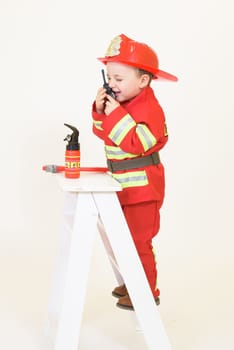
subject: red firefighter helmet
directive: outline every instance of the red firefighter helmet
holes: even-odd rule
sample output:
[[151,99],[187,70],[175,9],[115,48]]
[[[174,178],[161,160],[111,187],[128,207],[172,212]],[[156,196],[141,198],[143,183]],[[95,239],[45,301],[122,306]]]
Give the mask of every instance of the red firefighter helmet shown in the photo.
[[144,43],[138,42],[129,38],[123,34],[122,34],[115,37],[111,42],[106,52],[105,57],[99,58],[98,59],[105,64],[108,62],[119,62],[145,70],[153,74],[153,79],[161,78],[173,81],[178,81],[177,77],[167,72],[163,71],[158,68],[159,64],[157,55],[154,50]]

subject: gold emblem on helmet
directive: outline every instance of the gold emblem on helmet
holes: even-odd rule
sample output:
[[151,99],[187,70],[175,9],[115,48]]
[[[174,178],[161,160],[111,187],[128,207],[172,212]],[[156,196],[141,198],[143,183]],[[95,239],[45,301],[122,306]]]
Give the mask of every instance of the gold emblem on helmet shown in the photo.
[[119,54],[120,52],[120,45],[122,40],[120,36],[115,36],[117,37],[113,38],[106,52],[105,56],[115,56]]

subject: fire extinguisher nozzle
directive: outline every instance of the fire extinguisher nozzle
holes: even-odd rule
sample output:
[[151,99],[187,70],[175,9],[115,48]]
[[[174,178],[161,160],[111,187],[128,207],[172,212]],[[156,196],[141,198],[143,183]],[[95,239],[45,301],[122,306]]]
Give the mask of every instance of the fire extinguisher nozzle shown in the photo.
[[50,164],[48,165],[44,165],[42,168],[44,171],[52,173],[56,173],[64,171],[64,167],[63,166],[59,166],[54,164]]

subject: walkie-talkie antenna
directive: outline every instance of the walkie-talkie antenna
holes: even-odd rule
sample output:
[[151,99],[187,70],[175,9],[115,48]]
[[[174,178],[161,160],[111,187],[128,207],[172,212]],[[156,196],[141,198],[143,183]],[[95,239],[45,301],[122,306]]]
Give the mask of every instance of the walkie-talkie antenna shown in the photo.
[[105,86],[107,83],[105,77],[105,73],[103,68],[102,71],[101,69],[104,83]]

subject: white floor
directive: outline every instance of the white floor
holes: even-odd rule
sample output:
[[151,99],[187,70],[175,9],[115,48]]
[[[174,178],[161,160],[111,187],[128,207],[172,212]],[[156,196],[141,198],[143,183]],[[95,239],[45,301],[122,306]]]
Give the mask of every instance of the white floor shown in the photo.
[[[160,283],[162,292],[160,310],[161,317],[172,345],[172,350],[234,350],[234,309],[233,266],[230,262],[222,263],[218,260],[216,265],[211,261],[188,262],[168,261],[161,259]],[[47,315],[47,307],[53,261],[53,256],[40,255],[34,256],[27,253],[23,254],[9,253],[0,255],[0,273],[1,277],[0,298],[0,350],[14,350],[19,348],[26,350],[52,350],[53,348],[50,337],[45,337],[45,327]],[[80,339],[79,350],[92,350],[98,348],[109,350],[146,350],[143,333],[136,331],[136,323],[132,312],[121,310],[115,307],[116,299],[111,296],[111,291],[116,283],[101,243],[97,239],[90,275]]]

